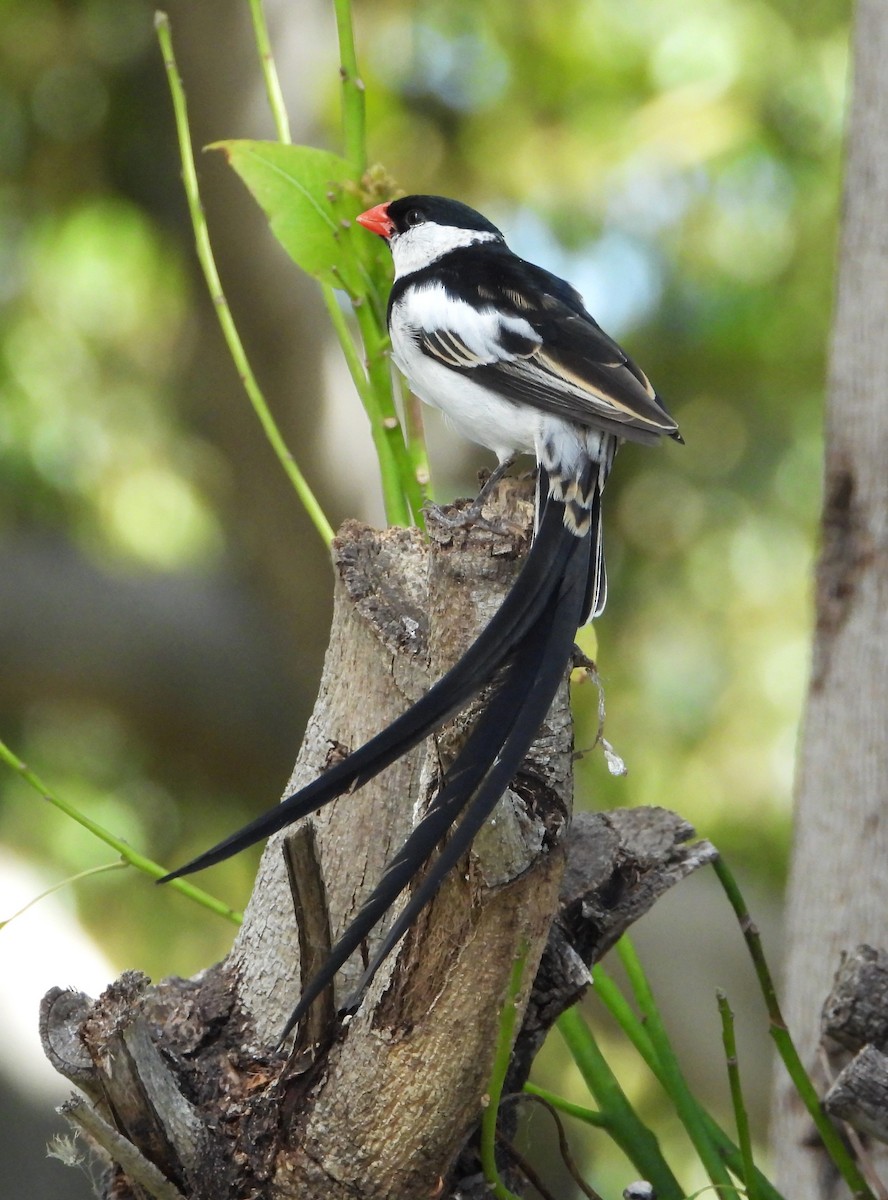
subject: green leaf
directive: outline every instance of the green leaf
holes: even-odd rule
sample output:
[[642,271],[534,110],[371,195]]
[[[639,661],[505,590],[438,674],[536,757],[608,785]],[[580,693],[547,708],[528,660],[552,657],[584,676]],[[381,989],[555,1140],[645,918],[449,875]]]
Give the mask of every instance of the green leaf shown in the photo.
[[273,232],[297,265],[321,282],[345,290],[353,296],[364,296],[368,290],[368,275],[378,276],[380,261],[377,239],[355,224],[354,219],[366,205],[353,178],[353,167],[344,159],[329,152],[310,147],[251,140],[230,140],[212,144],[211,149],[220,148],[268,217]]

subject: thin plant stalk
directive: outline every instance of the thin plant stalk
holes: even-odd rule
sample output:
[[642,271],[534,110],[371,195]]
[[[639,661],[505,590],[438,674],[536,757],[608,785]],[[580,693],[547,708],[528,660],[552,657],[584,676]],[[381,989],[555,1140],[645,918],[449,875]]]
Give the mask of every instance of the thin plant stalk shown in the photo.
[[342,348],[345,360],[352,380],[365,408],[370,401],[370,385],[361,358],[360,353],[351,336],[345,314],[337,299],[335,289],[322,285],[322,293],[325,306],[332,325]]
[[577,1104],[530,1082],[525,1082],[523,1089],[524,1093],[544,1101],[553,1108],[594,1127],[609,1130],[611,1123],[608,1114],[598,1110],[591,1109],[585,1106]]
[[62,889],[88,878],[116,870],[126,869],[129,864],[119,858],[113,862],[102,864],[86,869],[64,879],[60,880],[30,899],[9,917],[0,919],[0,931],[16,920],[42,900]]
[[[290,126],[271,46],[262,0],[249,0],[252,21],[258,54],[260,58],[269,106],[274,121],[278,139],[283,144],[291,144]],[[373,403],[366,376],[361,363],[360,356],[336,296],[335,289],[327,284],[320,284],[323,300],[335,332],[340,343],[353,382],[365,407]]]
[[422,410],[423,404],[408,388],[403,378],[399,378],[401,405],[404,417],[405,439],[412,469],[412,473],[419,487],[422,503],[428,498],[431,479],[430,466],[424,432],[424,424]]
[[[384,322],[384,305],[378,302],[371,285],[365,298],[354,306],[364,346],[366,369],[370,387],[364,400],[380,465],[385,508],[388,521],[398,524],[422,523],[422,507],[427,497],[428,463],[421,427],[405,409],[405,429],[400,426],[394,401],[391,366],[386,352],[388,343]],[[351,0],[333,0],[340,58],[343,142],[346,157],[352,165],[359,180],[367,169],[365,88],[359,69],[354,34]]]
[[279,141],[286,144],[291,142],[289,120],[272,51],[262,0],[249,0],[250,9],[256,43],[270,108]]
[[[428,465],[421,429],[411,435],[410,422],[402,431],[394,404],[390,366],[385,355],[384,305],[378,299],[368,276],[368,297],[351,296],[357,312],[367,366],[362,363],[360,354],[332,287],[321,284],[323,299],[355,385],[369,419],[380,468],[386,517],[393,524],[420,523],[428,475]],[[349,1],[335,5],[341,59],[343,132],[347,155],[359,179],[366,167],[364,92],[358,70]],[[290,131],[261,1],[250,0],[251,14],[269,102],[280,142],[290,143]],[[381,357],[385,370],[374,365]]]
[[[364,342],[364,362],[355,344],[333,289],[322,285],[324,302],[341,346],[350,373],[370,422],[371,435],[379,463],[385,513],[388,521],[393,524],[409,525],[413,522],[419,523],[423,498],[418,480],[405,443],[405,438],[393,403],[391,370],[384,352],[387,337],[379,328],[373,316],[363,317],[369,311],[365,302],[358,302],[355,307]],[[370,363],[381,361],[382,367],[370,369]]]
[[342,93],[343,138],[346,156],[353,165],[359,179],[367,169],[366,138],[365,89],[358,68],[350,0],[334,0],[334,7],[340,55],[340,70]]
[[700,1108],[692,1095],[669,1043],[660,1015],[641,965],[630,940],[624,935],[617,944],[617,952],[623,965],[643,1017],[652,1044],[657,1052],[664,1083],[676,1110],[712,1183],[720,1187],[724,1196],[739,1200],[738,1194],[732,1183],[730,1176],[702,1118]]
[[557,1018],[557,1027],[601,1112],[607,1115],[609,1134],[637,1170],[654,1186],[659,1200],[683,1200],[685,1194],[662,1154],[656,1136],[639,1118],[607,1063],[592,1032],[575,1005]]
[[186,194],[194,233],[197,253],[227,346],[243,383],[248,396],[271,446],[325,545],[329,546],[333,539],[334,532],[319,503],[288,448],[259,387],[236,328],[216,267],[200,196],[189,127],[185,94],[173,52],[169,21],[166,13],[158,12],[155,18],[155,27],[162,52],[172,99]]
[[[652,1043],[647,1027],[637,1015],[623,995],[615,981],[608,975],[600,962],[593,967],[594,994],[618,1023],[622,1031],[632,1043],[654,1076],[669,1096],[668,1081],[662,1069],[660,1055],[664,1049],[657,1050]],[[737,1175],[745,1178],[743,1158],[739,1149],[707,1111],[698,1105],[699,1114],[707,1133],[727,1167]],[[783,1200],[782,1196],[757,1167],[753,1167],[753,1175],[762,1200]],[[674,1057],[674,1052],[668,1044],[664,1051]]]
[[412,465],[405,469],[403,463],[403,439],[396,414],[383,417],[376,393],[368,377],[358,351],[351,338],[345,316],[332,288],[323,287],[323,297],[330,319],[341,345],[348,369],[370,421],[371,433],[380,464],[386,515],[392,523],[409,524],[412,519],[419,524],[423,494],[415,489],[406,494],[402,483],[414,478],[419,489],[422,483]]
[[658,1079],[660,1078],[660,1064],[646,1025],[641,1021],[613,978],[608,973],[600,962],[592,966],[593,988],[592,994],[599,999],[616,1020],[639,1054]]
[[[84,814],[72,804],[56,794],[21,760],[10,749],[4,742],[0,740],[0,759],[15,771],[45,800],[117,852],[125,862],[155,879],[159,879],[167,873],[167,869],[132,848],[124,839],[120,838]],[[241,924],[242,915],[196,886],[183,880],[173,880],[170,886],[211,911],[236,924]]]
[[493,1067],[487,1091],[486,1104],[481,1121],[480,1149],[482,1168],[485,1178],[498,1200],[521,1200],[507,1188],[500,1177],[495,1154],[497,1123],[504,1082],[509,1065],[517,1018],[517,1004],[527,959],[528,948],[525,943],[516,955],[511,972],[505,1001],[500,1018]]
[[754,1169],[754,1161],[749,1121],[741,1083],[733,1012],[730,1007],[726,993],[719,988],[716,993],[722,1028],[722,1035],[725,1052],[730,1091],[737,1132],[738,1143],[744,1167],[743,1177],[746,1189],[747,1200],[762,1200]]
[[713,868],[736,915],[752,961],[769,1017],[769,1031],[794,1086],[817,1130],[826,1151],[856,1200],[875,1200],[871,1190],[838,1131],[822,1108],[819,1096],[801,1060],[782,1014],[772,976],[765,957],[758,928],[753,921],[736,880],[722,858],[716,858]]
[[420,517],[424,494],[409,457],[394,401],[392,373],[388,355],[388,336],[378,325],[370,305],[364,302],[356,305],[354,309],[364,346],[366,370],[374,403],[368,410],[372,435],[380,462],[384,497],[388,519],[394,523],[407,525]]

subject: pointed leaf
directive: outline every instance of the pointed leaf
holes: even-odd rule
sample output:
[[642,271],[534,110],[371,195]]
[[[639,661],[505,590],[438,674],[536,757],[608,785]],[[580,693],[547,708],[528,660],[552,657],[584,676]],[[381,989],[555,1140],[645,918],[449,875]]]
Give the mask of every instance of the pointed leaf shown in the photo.
[[228,140],[209,147],[221,149],[266,214],[273,232],[292,258],[304,270],[322,282],[360,297],[368,291],[368,274],[378,279],[382,261],[378,241],[353,222],[364,206],[354,181],[352,165],[335,154],[311,147],[247,140]]

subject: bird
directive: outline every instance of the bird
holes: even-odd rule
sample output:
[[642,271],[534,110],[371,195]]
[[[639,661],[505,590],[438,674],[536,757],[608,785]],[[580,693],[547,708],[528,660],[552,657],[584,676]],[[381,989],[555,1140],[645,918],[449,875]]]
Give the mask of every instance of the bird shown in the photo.
[[517,772],[550,707],[572,655],[577,628],[602,613],[607,597],[601,514],[602,494],[618,448],[624,440],[648,445],[666,437],[682,442],[678,426],[645,374],[589,314],[579,293],[566,281],[511,252],[499,228],[465,203],[441,196],[411,195],[375,205],[357,216],[357,223],[389,244],[395,271],[386,311],[392,359],[418,398],[440,410],[460,434],[495,453],[498,465],[470,511],[475,518],[486,495],[519,454],[532,453],[537,465],[533,536],[525,562],[500,607],[459,661],[399,718],[304,787],[160,881],[165,882],[215,864],[361,786],[437,730],[489,684],[492,692],[428,807],[314,977],[308,981],[282,1035],[282,1042],[410,884],[415,885],[341,1012],[355,1012],[378,969],[471,843]]

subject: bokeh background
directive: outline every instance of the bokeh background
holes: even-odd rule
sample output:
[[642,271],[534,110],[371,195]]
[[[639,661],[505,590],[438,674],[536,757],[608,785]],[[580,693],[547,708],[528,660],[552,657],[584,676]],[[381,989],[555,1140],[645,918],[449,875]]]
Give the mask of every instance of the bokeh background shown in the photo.
[[[730,857],[778,954],[779,907],[789,840],[793,758],[811,635],[810,576],[819,504],[823,383],[833,284],[850,11],[844,0],[421,0],[355,0],[359,53],[367,88],[370,151],[407,190],[457,195],[491,216],[516,251],[572,279],[601,323],[644,365],[680,422],[687,445],[623,450],[606,497],[610,603],[597,629],[610,739],[630,770],[614,780],[597,750],[578,766],[579,805],[659,804],[676,808]],[[165,79],[144,0],[2,0],[0,57],[0,735],[62,795],[160,861],[175,864],[275,801],[291,768],[318,681],[330,610],[331,575],[324,549],[266,446],[228,357],[194,258]],[[45,1137],[64,1128],[52,1113],[54,1083],[38,1061],[35,1004],[44,986],[70,983],[94,991],[123,968],[190,975],[227,951],[230,925],[123,870],[73,883],[0,931],[0,1126],[16,1192],[42,1198],[90,1195],[89,1173],[44,1160]],[[330,337],[317,289],[291,266],[220,155],[199,159],[203,196],[226,293],[271,407],[334,525],[347,516],[382,519],[367,423]],[[769,1064],[766,1029],[738,935],[711,879],[700,876],[664,900],[637,938],[693,1081],[717,1109],[727,1109],[713,988],[725,985],[741,1018],[741,1050],[760,1136],[765,1126]],[[226,136],[273,137],[244,0],[168,5],[198,146]],[[0,920],[47,887],[114,856],[0,768]],[[267,9],[296,139],[339,149],[337,56],[332,6],[323,0],[269,0]],[[656,1120],[689,1189],[701,1185],[646,1073],[620,1046],[591,1001],[587,1005],[633,1099]],[[429,419],[437,498],[470,493],[487,454],[461,444]],[[591,1181],[610,1198],[634,1175],[590,1130],[571,1128],[575,1153]],[[206,875],[206,886],[239,908],[248,896],[256,855],[246,854]],[[582,1098],[560,1046],[542,1053],[537,1081]],[[578,747],[592,746],[597,715],[593,688],[577,690]],[[530,1133],[543,1173],[555,1171],[552,1129],[541,1118]]]

